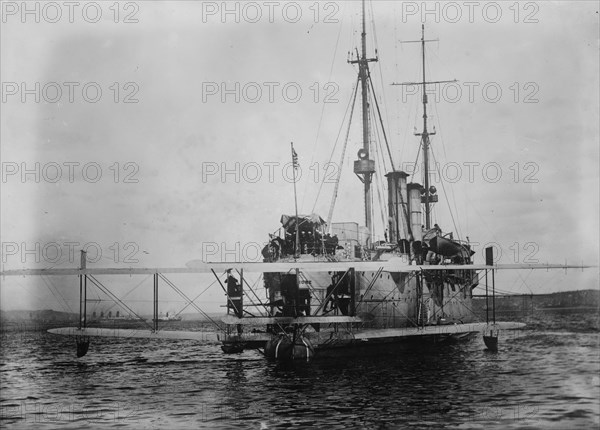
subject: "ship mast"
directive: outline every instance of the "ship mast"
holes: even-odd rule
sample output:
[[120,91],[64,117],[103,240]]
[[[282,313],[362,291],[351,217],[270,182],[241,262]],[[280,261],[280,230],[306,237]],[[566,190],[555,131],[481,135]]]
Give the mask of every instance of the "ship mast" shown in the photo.
[[426,90],[426,84],[454,83],[458,80],[431,81],[426,81],[425,47],[425,43],[430,42],[439,41],[435,39],[426,40],[424,33],[424,24],[422,24],[422,36],[420,40],[406,41],[400,43],[413,43],[417,42],[421,44],[422,70],[422,82],[416,82],[394,83],[391,85],[401,85],[408,86],[421,85],[422,93],[423,115],[423,131],[420,133],[415,133],[415,136],[421,136],[421,144],[423,152],[423,157],[424,185],[421,198],[421,202],[423,203],[425,212],[425,226],[428,231],[431,227],[431,205],[439,200],[434,187],[430,187],[429,182],[429,153],[430,141],[429,137],[436,134],[435,131],[429,132],[427,126],[427,106],[428,100]]
[[427,129],[427,105],[426,82],[425,48],[424,24],[422,24],[422,36],[421,40],[422,62],[422,92],[423,114],[423,132],[415,135],[419,135],[422,137],[423,159],[424,183],[424,193],[422,196],[422,201],[424,205],[425,213],[425,226],[428,231],[431,227],[431,210],[430,201],[434,200],[429,185],[429,146],[430,144],[429,135],[435,135],[435,131],[430,134]]
[[361,55],[357,55],[357,59],[349,61],[352,64],[358,64],[359,68],[359,80],[361,85],[362,109],[363,145],[358,152],[358,159],[354,163],[354,172],[364,184],[365,224],[370,234],[373,235],[372,208],[372,200],[371,189],[372,177],[375,172],[375,162],[369,158],[370,148],[369,105],[369,72],[368,63],[377,61],[377,58],[367,59],[366,36],[366,28],[365,1],[363,0],[362,7]]

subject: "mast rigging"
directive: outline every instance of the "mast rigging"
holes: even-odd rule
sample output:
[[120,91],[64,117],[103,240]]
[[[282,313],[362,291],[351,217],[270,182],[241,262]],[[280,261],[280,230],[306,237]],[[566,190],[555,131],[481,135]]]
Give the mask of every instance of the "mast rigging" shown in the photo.
[[370,143],[369,139],[370,135],[369,120],[369,75],[368,63],[378,61],[378,58],[367,58],[366,41],[366,32],[365,1],[363,0],[362,7],[361,55],[357,55],[357,60],[350,60],[349,63],[359,65],[359,80],[361,85],[362,107],[362,125],[363,131],[362,136],[363,146],[358,152],[358,159],[354,163],[354,172],[364,184],[365,224],[372,237],[373,234],[372,209],[372,200],[371,189],[372,177],[375,172],[375,161],[370,158]]

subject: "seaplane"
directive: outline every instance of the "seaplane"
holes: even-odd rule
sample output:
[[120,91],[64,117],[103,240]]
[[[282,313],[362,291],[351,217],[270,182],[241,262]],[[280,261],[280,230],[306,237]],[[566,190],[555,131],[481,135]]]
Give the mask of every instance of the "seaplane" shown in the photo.
[[[79,323],[77,327],[50,329],[52,333],[76,338],[78,358],[88,353],[90,338],[97,336],[132,338],[199,340],[201,333],[160,328],[159,285],[166,285],[175,291],[192,307],[213,321],[202,309],[167,277],[171,274],[212,274],[224,293],[226,313],[216,325],[222,329],[218,338],[224,354],[236,354],[255,349],[274,361],[310,360],[320,357],[362,354],[404,344],[464,341],[481,335],[488,349],[497,351],[499,331],[524,328],[523,322],[495,321],[495,275],[498,270],[580,268],[591,266],[560,264],[499,264],[495,262],[493,248],[486,248],[485,263],[474,263],[473,243],[439,227],[432,218],[432,209],[440,197],[429,179],[431,139],[426,86],[444,81],[431,82],[426,80],[425,63],[426,42],[424,26],[419,40],[411,41],[420,44],[423,74],[420,81],[400,84],[421,86],[423,123],[417,135],[421,154],[423,178],[409,181],[410,174],[395,167],[371,77],[370,64],[380,59],[368,56],[365,5],[363,0],[361,46],[347,61],[359,71],[351,99],[350,112],[354,112],[357,95],[361,92],[362,128],[362,145],[353,164],[353,172],[362,184],[362,196],[355,199],[364,205],[364,223],[332,221],[339,174],[327,219],[315,214],[298,214],[297,202],[294,215],[281,215],[278,233],[270,235],[262,252],[263,262],[208,262],[193,260],[178,268],[91,268],[86,266],[86,254],[82,250],[79,268],[62,268],[6,270],[0,276],[79,276]],[[153,319],[138,318],[148,328],[143,330],[88,327],[87,306],[88,282],[115,299],[129,315],[138,315],[99,281],[99,276],[153,275]],[[373,217],[374,190],[379,182],[385,186],[379,193],[387,196],[387,225],[384,232],[376,235]],[[382,136],[390,168],[386,171],[377,170],[373,127],[381,127],[376,136]],[[473,290],[485,281],[486,318],[483,322],[472,310]],[[294,172],[299,162],[293,143],[290,148]],[[263,283],[250,284],[247,274],[258,274]],[[343,159],[348,141],[349,125],[342,153]],[[379,118],[379,124],[373,124],[372,117]]]

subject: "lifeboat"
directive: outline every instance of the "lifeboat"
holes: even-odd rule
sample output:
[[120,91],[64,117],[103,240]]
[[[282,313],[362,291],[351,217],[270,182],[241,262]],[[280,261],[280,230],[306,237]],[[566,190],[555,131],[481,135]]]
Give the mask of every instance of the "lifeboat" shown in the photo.
[[437,254],[447,257],[451,257],[459,255],[466,260],[471,257],[474,253],[468,246],[447,238],[440,236],[435,236],[429,240],[429,249]]

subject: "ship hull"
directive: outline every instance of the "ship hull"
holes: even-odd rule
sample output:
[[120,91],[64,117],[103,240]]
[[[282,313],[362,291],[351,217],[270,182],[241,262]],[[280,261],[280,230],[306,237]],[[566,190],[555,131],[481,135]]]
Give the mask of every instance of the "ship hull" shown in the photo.
[[472,290],[477,284],[477,274],[466,265],[464,270],[437,271],[423,274],[379,271],[375,272],[357,271],[349,270],[345,272],[317,272],[295,275],[276,273],[265,277],[265,285],[271,305],[270,316],[313,316],[317,315],[336,316],[367,316],[360,328],[402,328],[450,323],[467,323],[477,320],[472,311]]

